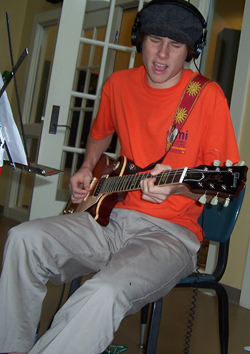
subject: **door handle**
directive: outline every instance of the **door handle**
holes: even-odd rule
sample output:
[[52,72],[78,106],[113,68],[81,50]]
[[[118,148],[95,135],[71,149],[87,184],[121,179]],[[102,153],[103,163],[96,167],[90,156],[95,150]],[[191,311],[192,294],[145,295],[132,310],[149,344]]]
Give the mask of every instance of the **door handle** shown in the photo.
[[53,105],[52,109],[50,125],[49,132],[49,134],[56,134],[57,130],[59,115],[60,110],[60,106]]
[[58,123],[60,108],[60,106],[53,105],[52,110],[50,125],[49,132],[51,134],[56,134],[57,132],[57,127],[65,127],[65,128],[70,130],[71,128],[70,126],[66,125],[59,125]]

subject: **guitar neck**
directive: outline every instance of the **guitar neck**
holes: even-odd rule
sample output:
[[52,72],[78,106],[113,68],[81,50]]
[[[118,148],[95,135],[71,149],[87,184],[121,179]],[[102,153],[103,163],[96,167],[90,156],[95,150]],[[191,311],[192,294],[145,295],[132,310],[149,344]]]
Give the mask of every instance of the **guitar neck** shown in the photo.
[[[115,177],[111,177],[107,178],[104,176],[101,178],[98,184],[98,193],[113,193],[127,191],[140,190],[140,182],[144,179],[148,178],[152,178],[152,176],[149,172],[141,174],[133,174]],[[156,178],[155,185],[159,186],[164,185],[176,183],[182,183],[188,169],[187,167],[183,169],[172,170],[168,171],[164,171],[158,175],[153,177]]]

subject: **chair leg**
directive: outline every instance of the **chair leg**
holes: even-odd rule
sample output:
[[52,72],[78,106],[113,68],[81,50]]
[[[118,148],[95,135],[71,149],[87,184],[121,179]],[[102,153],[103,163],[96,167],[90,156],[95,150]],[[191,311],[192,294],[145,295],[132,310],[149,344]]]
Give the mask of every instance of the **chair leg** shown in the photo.
[[207,289],[211,289],[215,290],[218,298],[218,304],[219,326],[219,330],[220,342],[221,354],[228,354],[228,350],[229,328],[229,318],[228,301],[228,297],[227,293],[225,289],[221,284],[214,281],[210,282],[200,282],[198,287],[201,288]]
[[148,317],[148,313],[150,304],[146,304],[141,310],[141,326],[140,339],[139,348],[144,349],[146,345],[145,344],[145,338],[147,323]]
[[160,299],[153,303],[152,310],[151,319],[149,328],[148,339],[147,343],[146,354],[155,354],[156,352],[157,343],[159,331],[161,317],[162,309],[162,304],[163,300],[161,297]]
[[225,289],[222,284],[216,283],[214,284],[216,284],[214,288],[216,291],[218,298],[218,302],[219,322],[220,346],[221,346],[221,354],[227,354],[228,352],[229,327],[229,316],[228,311],[229,313],[228,306],[228,297],[227,293]]
[[73,280],[72,280],[68,296],[68,299],[80,286],[80,285],[82,277],[79,277],[77,278]]

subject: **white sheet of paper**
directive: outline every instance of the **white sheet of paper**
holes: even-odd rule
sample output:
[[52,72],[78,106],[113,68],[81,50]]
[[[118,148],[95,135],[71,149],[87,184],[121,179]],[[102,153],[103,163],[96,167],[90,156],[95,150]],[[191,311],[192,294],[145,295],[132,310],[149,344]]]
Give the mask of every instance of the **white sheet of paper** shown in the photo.
[[[8,147],[11,156],[14,162],[19,163],[24,165],[28,165],[26,156],[22,141],[20,135],[13,117],[12,111],[9,102],[6,91],[5,91],[0,99],[0,128],[2,131],[3,136]],[[4,160],[9,160],[6,150],[4,153]],[[2,77],[0,74],[0,89],[3,85]]]

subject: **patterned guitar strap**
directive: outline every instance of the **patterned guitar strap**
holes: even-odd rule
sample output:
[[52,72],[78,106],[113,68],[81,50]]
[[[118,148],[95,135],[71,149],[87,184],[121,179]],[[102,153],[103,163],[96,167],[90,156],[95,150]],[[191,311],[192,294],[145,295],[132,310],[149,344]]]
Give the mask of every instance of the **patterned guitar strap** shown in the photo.
[[160,159],[155,162],[150,164],[144,168],[138,166],[131,162],[126,166],[126,170],[130,173],[135,173],[139,172],[154,169],[155,165],[162,162],[174,143],[175,140],[185,123],[193,108],[201,93],[203,89],[210,80],[206,78],[200,74],[196,74],[193,78],[191,78],[183,92],[181,99],[175,113],[173,120],[169,129],[167,133],[167,140],[165,153]]

